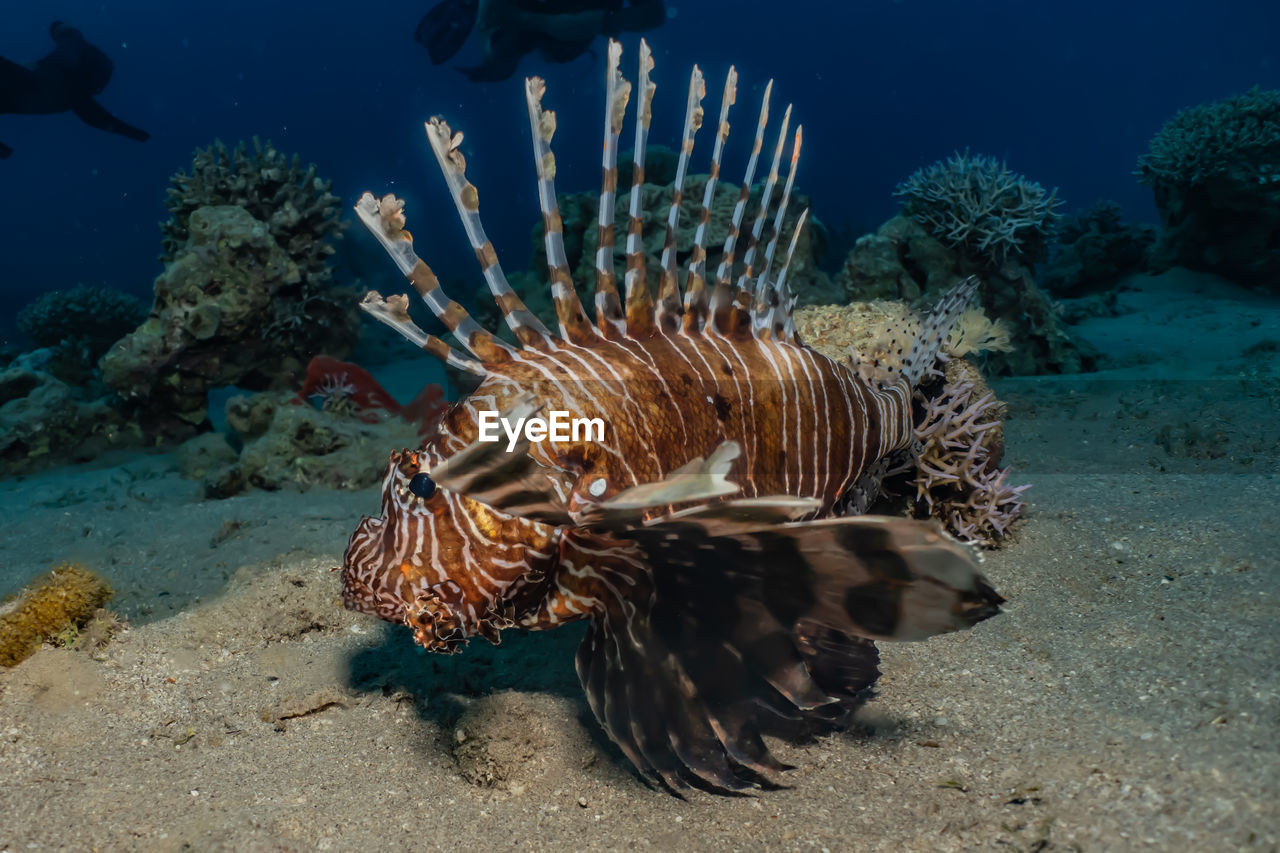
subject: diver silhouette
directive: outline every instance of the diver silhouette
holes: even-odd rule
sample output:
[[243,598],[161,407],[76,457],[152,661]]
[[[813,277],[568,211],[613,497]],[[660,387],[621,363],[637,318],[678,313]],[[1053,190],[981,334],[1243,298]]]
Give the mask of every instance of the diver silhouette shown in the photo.
[[442,0],[423,17],[415,32],[415,40],[427,49],[433,64],[442,64],[455,55],[474,29],[482,44],[484,59],[477,65],[458,69],[474,82],[489,82],[503,80],[511,76],[524,56],[536,50],[549,62],[568,62],[589,51],[592,42],[599,35],[616,36],[624,32],[640,32],[658,27],[666,18],[663,0]]
[[[107,87],[114,68],[112,61],[99,49],[86,41],[79,31],[56,20],[50,27],[50,34],[55,43],[54,49],[32,65],[22,65],[0,57],[0,114],[43,115],[71,111],[82,121],[93,127],[139,141],[146,141],[151,134],[125,123],[112,115],[93,98]],[[14,152],[0,141],[0,158],[7,158]]]

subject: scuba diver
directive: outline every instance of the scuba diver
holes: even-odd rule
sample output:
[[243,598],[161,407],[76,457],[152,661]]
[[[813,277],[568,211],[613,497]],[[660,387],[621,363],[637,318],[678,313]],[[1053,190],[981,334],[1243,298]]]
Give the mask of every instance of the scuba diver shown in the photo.
[[[150,136],[147,132],[127,124],[113,116],[93,98],[107,87],[114,68],[112,61],[99,49],[86,41],[78,30],[55,20],[49,30],[56,46],[51,52],[30,66],[16,63],[0,56],[0,114],[42,115],[72,111],[80,120],[93,127],[139,141],[146,141]],[[7,158],[14,152],[0,141],[0,158]]]
[[507,79],[514,73],[522,57],[536,50],[549,62],[568,62],[587,52],[596,35],[616,36],[623,32],[640,32],[658,27],[666,18],[663,0],[442,0],[423,17],[415,32],[415,40],[428,50],[433,64],[439,65],[454,56],[474,29],[482,43],[484,58],[478,65],[459,69],[474,82],[489,82]]

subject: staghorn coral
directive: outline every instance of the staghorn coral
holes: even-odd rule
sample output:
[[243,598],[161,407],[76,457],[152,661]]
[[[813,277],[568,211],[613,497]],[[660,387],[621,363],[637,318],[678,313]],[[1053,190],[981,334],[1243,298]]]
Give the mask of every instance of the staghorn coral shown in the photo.
[[896,187],[894,195],[902,198],[905,212],[950,247],[965,253],[973,260],[998,268],[1011,258],[1032,264],[1043,259],[1058,218],[1056,190],[1047,193],[1042,186],[1008,169],[1006,164],[991,157],[970,154],[966,151],[918,170]]
[[1280,92],[1254,89],[1250,92],[1182,110],[1165,124],[1150,142],[1149,150],[1138,162],[1137,176],[1141,183],[1151,186],[1164,227],[1151,254],[1152,267],[1159,272],[1176,264],[1214,273],[1274,292],[1280,292]]
[[53,568],[48,576],[31,583],[12,599],[0,605],[0,666],[14,666],[35,652],[44,641],[54,639],[69,628],[75,629],[90,622],[112,594],[109,585],[94,573],[79,565],[64,563]]
[[1005,409],[983,380],[976,367],[961,359],[949,361],[941,390],[925,396],[923,416],[915,429],[920,448],[915,469],[916,513],[937,518],[963,540],[994,548],[1009,533],[1012,522],[1021,515],[1024,505],[1020,495],[1030,486],[1010,486],[1007,481],[1009,469],[998,467],[1004,452],[1003,420]]

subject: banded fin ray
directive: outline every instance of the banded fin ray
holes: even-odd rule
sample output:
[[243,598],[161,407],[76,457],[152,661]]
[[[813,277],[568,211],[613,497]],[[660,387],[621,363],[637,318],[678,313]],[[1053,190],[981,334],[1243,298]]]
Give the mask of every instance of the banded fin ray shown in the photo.
[[442,118],[434,117],[425,124],[426,134],[453,198],[459,215],[489,288],[502,314],[518,341],[525,347],[547,348],[555,338],[541,321],[528,309],[512,288],[503,271],[492,243],[487,237],[479,216],[478,189],[466,179],[466,160],[459,149],[463,138],[462,133],[454,133]]
[[730,109],[736,101],[738,75],[735,67],[731,66],[726,74],[718,120],[717,134],[713,149],[708,179],[705,186],[688,267],[688,274],[684,298],[684,313],[683,328],[686,333],[701,331],[708,323],[708,296],[706,290],[706,241],[716,188],[718,184],[724,147],[730,132],[728,117]]
[[598,336],[586,316],[572,280],[563,239],[563,225],[554,185],[556,161],[550,145],[556,129],[556,113],[542,109],[542,98],[546,91],[545,81],[538,77],[526,78],[526,99],[538,179],[539,201],[543,220],[544,242],[553,300],[562,337],[572,344],[587,345],[597,340]]
[[702,127],[704,116],[702,101],[706,93],[705,81],[699,67],[695,65],[691,71],[681,143],[661,259],[662,270],[658,308],[658,319],[661,330],[669,334],[677,329],[683,310],[676,260],[678,224],[680,211],[683,201],[683,190],[697,131]]
[[654,65],[650,49],[646,41],[641,38],[636,98],[636,123],[634,139],[632,188],[630,197],[628,230],[626,242],[625,303],[626,333],[628,337],[639,339],[653,337],[657,332],[654,302],[647,283],[643,247],[643,192],[645,155],[652,113],[652,101],[656,86],[649,77]]
[[[367,192],[360,197],[354,209],[358,217],[393,259],[431,311],[472,354],[482,361],[502,362],[510,358],[511,348],[475,322],[461,305],[445,296],[435,272],[414,253],[412,236],[405,226],[404,201],[389,194],[380,199]],[[412,340],[419,334],[426,335],[419,330],[411,336],[406,324],[413,325],[408,319],[407,308],[385,312],[374,310],[378,303],[366,299],[365,310]]]
[[602,184],[598,207],[597,246],[595,269],[595,294],[596,324],[599,331],[608,337],[623,337],[626,331],[614,268],[613,254],[615,241],[615,204],[618,178],[617,161],[619,139],[632,86],[620,73],[622,45],[611,38],[608,48],[604,134],[602,161]]
[[[844,725],[850,708],[866,698],[879,673],[874,639],[912,640],[974,624],[995,614],[1002,600],[979,573],[973,552],[946,536],[935,523],[893,518],[866,517],[783,524],[754,524],[685,514],[627,532],[651,565],[654,590],[648,609],[613,599],[603,601],[577,654],[578,673],[599,720],[641,771],[674,789],[690,785],[727,793],[770,783],[769,771],[782,767],[765,747],[760,735]],[[653,733],[670,732],[666,743]]]

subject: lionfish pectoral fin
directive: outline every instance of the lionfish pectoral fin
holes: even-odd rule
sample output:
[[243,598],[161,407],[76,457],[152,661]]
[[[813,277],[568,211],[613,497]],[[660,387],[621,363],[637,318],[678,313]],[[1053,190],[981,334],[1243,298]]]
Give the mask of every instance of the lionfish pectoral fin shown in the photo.
[[698,457],[673,471],[661,480],[632,487],[623,491],[604,501],[588,503],[575,519],[576,523],[608,527],[627,526],[640,520],[646,511],[659,507],[690,502],[703,501],[738,493],[741,488],[727,478],[733,462],[741,455],[741,447],[735,441],[727,441],[719,445],[707,458]]
[[[559,487],[550,470],[536,461],[530,454],[530,442],[524,431],[520,431],[511,449],[505,437],[500,440],[477,440],[431,469],[428,476],[439,486],[506,513],[552,524],[569,523],[570,518]],[[533,394],[522,394],[500,415],[499,422],[520,422],[540,410],[543,406]]]
[[660,601],[646,612],[621,601],[609,601],[592,619],[576,657],[577,672],[596,718],[642,775],[676,793],[691,786],[722,794],[734,794],[753,787],[778,787],[768,774],[791,768],[773,758],[762,739],[752,692],[763,683],[743,666],[738,652],[724,642],[698,646],[684,641],[698,632],[698,621],[681,602]]
[[759,579],[764,602],[781,622],[793,627],[801,621],[873,640],[912,641],[969,627],[997,614],[1003,600],[979,571],[977,551],[949,536],[937,522],[890,517],[861,516],[777,524],[751,524],[707,514],[691,513],[666,519],[628,534],[651,562],[700,567],[713,552],[729,572]]
[[[628,598],[625,586],[614,585],[615,597],[603,597],[577,654],[577,668],[590,705],[602,726],[642,774],[675,790],[690,785],[726,794],[752,787],[777,787],[774,775],[790,768],[771,754],[762,737],[767,734],[794,736],[846,726],[851,706],[865,699],[878,674],[878,653],[872,641],[797,617],[805,608],[777,608],[766,599],[779,592],[766,586],[760,562],[737,561],[732,540],[698,535],[700,528],[686,516],[680,521],[644,529],[637,537],[641,552],[650,554],[651,592]],[[662,547],[679,524],[687,534],[681,547]],[[731,521],[737,529],[747,524],[741,518]]]

